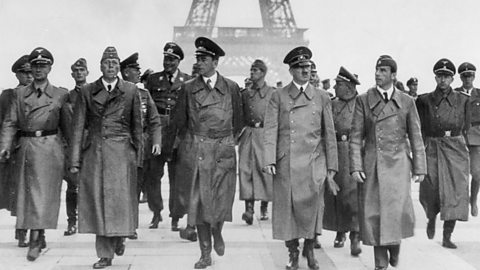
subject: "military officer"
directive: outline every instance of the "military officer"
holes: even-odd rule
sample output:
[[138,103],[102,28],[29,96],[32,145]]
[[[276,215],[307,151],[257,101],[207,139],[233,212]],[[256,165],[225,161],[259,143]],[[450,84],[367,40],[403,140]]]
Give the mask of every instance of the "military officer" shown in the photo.
[[[387,268],[389,264],[395,267],[398,263],[401,239],[413,236],[414,230],[414,214],[411,196],[411,174],[416,182],[422,182],[426,171],[425,151],[421,134],[420,121],[413,99],[393,86],[397,71],[397,63],[389,56],[383,55],[377,60],[375,74],[376,86],[356,98],[355,110],[350,133],[349,151],[350,161],[350,171],[354,180],[358,182],[359,196],[359,221],[362,244],[374,246],[375,269],[379,270]],[[408,148],[407,137],[411,145],[412,157]]]
[[415,100],[418,96],[417,92],[418,90],[418,79],[415,77],[413,77],[409,79],[406,84],[409,89],[408,94],[414,98]]
[[345,68],[341,67],[335,80],[336,82],[334,89],[337,97],[332,101],[332,109],[337,141],[337,147],[339,162],[339,170],[334,178],[341,191],[335,196],[329,192],[325,192],[325,207],[323,228],[338,232],[334,241],[334,248],[343,248],[346,237],[346,232],[350,232],[349,236],[351,243],[350,249],[353,256],[358,256],[361,252],[359,240],[358,206],[357,185],[351,177],[349,170],[349,148],[348,144],[357,93],[356,86],[360,84],[356,76],[351,73]]
[[262,172],[264,152],[264,117],[267,106],[274,89],[265,82],[265,77],[267,73],[267,65],[261,60],[257,59],[252,64],[250,70],[250,77],[251,85],[242,91],[243,111],[246,126],[239,139],[239,163],[240,199],[245,201],[245,213],[243,213],[242,218],[249,225],[253,224],[254,204],[255,200],[261,200],[260,212],[261,212],[260,220],[268,220],[267,208],[272,195],[272,176]]
[[[163,208],[163,202],[160,191],[160,181],[164,174],[164,166],[167,162],[170,189],[169,194],[169,208],[171,220],[171,231],[178,231],[178,221],[185,213],[185,207],[181,205],[182,199],[178,197],[176,190],[184,188],[178,185],[176,178],[175,169],[178,140],[173,136],[168,136],[172,121],[171,114],[175,107],[179,89],[184,82],[190,79],[190,76],[180,71],[178,67],[180,62],[184,57],[181,47],[171,41],[165,44],[163,51],[164,58],[163,63],[164,70],[150,75],[147,81],[146,86],[150,93],[155,103],[162,122],[163,130],[162,149],[174,144],[173,152],[169,153],[163,150],[161,155],[152,159],[155,164],[150,172],[152,179],[156,178],[159,183],[159,188],[149,193],[148,196],[154,196],[159,198],[159,204],[152,208],[154,214],[151,223],[150,228],[158,228],[158,223],[163,220],[160,213]],[[192,241],[196,241],[196,234],[194,228],[188,227],[181,235]]]
[[213,235],[213,248],[219,256],[224,255],[225,246],[222,234],[223,222],[232,220],[232,207],[234,199],[236,182],[236,162],[235,141],[243,126],[242,102],[239,86],[234,82],[224,77],[217,72],[218,60],[226,54],[217,44],[205,37],[200,37],[195,40],[197,62],[200,76],[183,84],[180,90],[178,101],[175,111],[174,132],[182,138],[178,151],[177,180],[185,181],[184,191],[180,194],[188,204],[188,225],[197,227],[201,256],[194,266],[195,269],[202,269],[212,264],[211,255]]
[[309,83],[316,88],[319,88],[320,86],[320,79],[318,75],[315,62],[312,59],[311,64],[311,77]]
[[[67,220],[68,224],[67,229],[64,233],[65,236],[74,235],[77,231],[76,222],[77,224],[77,210],[78,178],[78,174],[71,174],[67,168],[66,172],[65,179],[67,183],[66,198],[66,204]],[[75,82],[75,86],[73,90],[69,91],[69,99],[68,103],[70,107],[70,111],[73,116],[74,106],[80,92],[80,88],[86,84],[86,79],[89,73],[86,60],[84,58],[80,58],[71,65],[71,75]]]
[[457,220],[468,221],[468,189],[469,155],[465,139],[470,125],[470,108],[469,95],[464,92],[453,91],[450,85],[453,81],[456,70],[454,65],[450,60],[443,58],[436,63],[433,69],[437,86],[433,92],[419,96],[416,102],[422,124],[422,132],[424,137],[427,154],[427,180],[420,185],[420,201],[426,213],[428,219],[427,230],[428,239],[433,239],[435,232],[435,223],[437,214],[440,213],[440,219],[444,221],[442,246],[446,248],[456,248],[457,246],[450,240]]
[[16,136],[19,136],[17,149],[14,157],[15,161],[13,179],[18,184],[16,210],[17,218],[16,229],[31,229],[30,236],[29,250],[27,254],[27,259],[32,261],[39,257],[41,249],[46,247],[44,229],[56,229],[60,205],[60,196],[64,167],[64,151],[62,141],[62,133],[68,141],[69,133],[70,116],[67,103],[68,99],[68,90],[53,86],[48,79],[54,59],[52,55],[47,49],[39,47],[33,50],[29,56],[34,82],[16,90],[8,114],[3,123],[0,152],[0,157],[9,157],[11,148]]
[[[17,60],[12,66],[11,70],[15,75],[18,81],[18,85],[13,89],[6,89],[1,92],[0,99],[0,131],[3,122],[9,110],[15,92],[18,88],[29,85],[33,80],[31,68],[29,61],[29,55],[24,55]],[[0,189],[2,192],[0,200],[0,209],[5,208],[9,210],[12,216],[16,216],[16,194],[17,184],[12,176],[13,172],[13,166],[12,162],[14,154],[12,150],[11,159],[0,162],[0,185],[3,185]],[[26,238],[27,230],[21,229],[16,229],[15,234],[15,239],[18,239],[18,247],[27,247]],[[16,145],[16,141],[11,144]],[[13,146],[11,150],[16,149]]]
[[273,92],[266,113],[264,122],[265,136],[265,166],[264,171],[273,176],[273,239],[284,240],[289,252],[289,260],[286,269],[298,269],[299,247],[299,238],[305,238],[304,251],[310,269],[318,269],[319,265],[314,256],[313,249],[316,235],[321,234],[324,204],[325,178],[331,191],[336,194],[338,187],[334,182],[333,177],[338,169],[337,161],[337,148],[330,99],[327,93],[316,88],[309,84],[310,77],[312,52],[306,47],[293,48],[286,56],[283,62],[289,65],[289,71],[293,78],[292,82],[286,86]]
[[[73,130],[70,154],[70,172],[77,173],[80,169],[79,176],[78,209],[79,221],[78,233],[91,233],[96,234],[96,251],[100,260],[92,266],[96,269],[104,268],[111,265],[114,254],[123,255],[125,249],[124,238],[133,235],[138,225],[137,174],[137,168],[140,164],[143,148],[141,105],[139,90],[134,84],[124,81],[117,76],[120,69],[120,59],[115,47],[107,47],[102,56],[100,63],[102,75],[98,80],[82,87],[75,108],[73,116]],[[88,136],[83,143],[84,128],[88,128]]]
[[477,216],[478,214],[477,198],[480,184],[480,89],[474,87],[473,84],[475,77],[476,68],[472,63],[464,62],[459,67],[458,72],[462,81],[462,86],[454,90],[462,92],[470,95],[470,117],[471,125],[467,134],[467,138],[470,160],[470,173],[472,176],[470,192],[470,196],[471,216]]
[[[155,104],[148,91],[142,88],[139,88],[139,92],[141,104],[144,149],[142,159],[139,163],[143,166],[138,168],[138,176],[137,180],[138,184],[137,193],[137,199],[139,199],[141,191],[144,190],[147,192],[147,200],[150,210],[154,211],[158,205],[162,204],[161,199],[163,198],[154,195],[161,194],[160,185],[160,179],[150,172],[155,170],[153,167],[157,165],[152,161],[152,157],[160,155],[161,137],[161,122]],[[120,63],[120,71],[123,79],[134,84],[138,84],[140,81],[140,66],[138,63],[138,53],[134,53]],[[135,232],[129,239],[137,239],[137,233]]]

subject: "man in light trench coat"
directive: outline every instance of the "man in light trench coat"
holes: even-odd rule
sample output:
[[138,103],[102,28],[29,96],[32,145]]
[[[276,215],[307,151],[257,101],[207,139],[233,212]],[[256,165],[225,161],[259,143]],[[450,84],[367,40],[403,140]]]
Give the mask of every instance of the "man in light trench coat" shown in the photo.
[[[354,180],[359,183],[359,217],[361,239],[364,244],[374,246],[375,270],[387,269],[389,263],[395,267],[398,263],[401,239],[413,236],[415,219],[411,196],[411,176],[417,182],[421,182],[426,174],[426,163],[425,152],[421,132],[420,121],[413,98],[394,87],[393,83],[396,76],[397,68],[396,62],[389,56],[384,55],[377,60],[375,73],[376,87],[371,88],[365,93],[357,97],[350,136],[350,171]],[[407,139],[410,140],[412,157],[410,156]]]
[[[74,173],[79,171],[78,218],[78,227],[79,233],[91,233],[96,234],[96,251],[100,260],[93,265],[94,269],[104,268],[111,265],[114,254],[123,255],[125,247],[124,238],[133,234],[138,225],[137,174],[137,167],[142,160],[143,150],[141,105],[139,91],[135,85],[118,78],[118,74],[120,67],[120,61],[115,47],[107,47],[100,62],[100,67],[103,75],[98,80],[83,87],[75,105],[73,116],[73,129],[70,160],[70,171]],[[82,147],[83,129],[88,129],[88,135]]]
[[289,65],[293,81],[283,88],[277,90],[273,93],[265,115],[265,163],[264,171],[273,176],[273,210],[272,214],[273,234],[274,239],[284,240],[289,252],[289,261],[286,268],[290,270],[298,270],[299,249],[299,238],[305,238],[304,253],[307,258],[307,262],[310,269],[319,269],[318,263],[315,259],[313,250],[316,235],[321,234],[324,205],[324,184],[326,178],[331,191],[336,194],[338,188],[333,179],[338,168],[337,147],[330,98],[327,93],[309,84],[312,52],[307,47],[297,47],[288,53],[283,62]]

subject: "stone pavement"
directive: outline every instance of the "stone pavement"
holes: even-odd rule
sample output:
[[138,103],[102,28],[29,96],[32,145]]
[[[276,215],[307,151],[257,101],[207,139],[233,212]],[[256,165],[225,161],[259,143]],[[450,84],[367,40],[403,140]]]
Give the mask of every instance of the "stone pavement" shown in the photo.
[[[480,269],[480,218],[471,218],[469,222],[458,222],[452,239],[460,247],[456,250],[448,250],[441,247],[442,229],[442,222],[437,221],[437,233],[434,240],[428,240],[425,233],[426,218],[418,201],[418,184],[414,184],[413,196],[417,221],[416,236],[402,242],[399,269],[450,269],[461,270]],[[0,270],[21,269],[56,270],[65,269],[92,269],[92,264],[97,260],[95,252],[94,235],[86,235],[62,236],[66,226],[65,204],[62,202],[57,230],[46,230],[47,247],[35,262],[29,262],[25,259],[27,248],[17,248],[13,237],[15,220],[4,210],[0,210]],[[164,220],[156,230],[147,229],[151,214],[146,204],[140,204],[140,225],[138,240],[127,240],[125,255],[114,259],[113,266],[106,268],[114,270],[127,269],[133,270],[168,269],[178,270],[192,269],[200,253],[197,241],[193,243],[179,239],[178,232],[170,232],[168,209],[162,212]],[[259,221],[257,212],[257,218],[252,226],[248,226],[240,219],[245,205],[236,199],[234,206],[234,219],[232,223],[226,223],[224,227],[224,237],[226,244],[226,254],[220,258],[212,251],[213,266],[207,269],[221,270],[250,269],[266,270],[283,269],[288,257],[287,251],[282,241],[272,240],[271,221]],[[325,231],[320,238],[323,248],[315,251],[321,270],[343,269],[350,270],[374,269],[373,247],[363,246],[363,252],[357,259],[349,255],[349,242],[341,249],[333,248],[334,232]],[[164,201],[168,203],[168,183],[163,188]],[[305,259],[300,258],[300,269],[308,269]],[[254,207],[259,213],[259,202]],[[185,220],[181,220],[180,225],[185,226]]]

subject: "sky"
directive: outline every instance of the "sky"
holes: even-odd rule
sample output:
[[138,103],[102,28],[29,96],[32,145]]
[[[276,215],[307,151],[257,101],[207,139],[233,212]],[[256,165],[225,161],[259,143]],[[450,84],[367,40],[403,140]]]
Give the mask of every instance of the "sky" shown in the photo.
[[[436,86],[432,69],[435,62],[444,57],[453,61],[457,67],[463,62],[468,61],[480,68],[480,39],[477,35],[480,24],[480,1],[469,0],[290,0],[298,27],[310,29],[305,33],[321,79],[334,79],[341,65],[359,76],[361,84],[358,88],[361,93],[374,85],[374,68],[378,56],[385,54],[391,55],[398,63],[398,77],[403,83],[413,76],[419,78],[419,93],[432,92]],[[51,51],[55,59],[49,78],[52,84],[72,89],[74,85],[69,66],[80,57],[86,57],[90,72],[88,81],[94,81],[101,76],[99,63],[103,50],[108,46],[116,46],[121,60],[138,51],[140,56],[139,62],[143,69],[151,68],[157,71],[162,70],[163,45],[173,39],[173,27],[185,25],[192,0],[83,0],[79,1],[63,0],[0,0],[0,33],[1,37],[0,56],[0,89],[16,86],[16,80],[10,66],[22,55],[28,54],[36,47],[41,46]],[[258,0],[220,0],[216,26],[225,27],[262,27]],[[452,86],[459,86],[461,82],[457,74]],[[192,68],[180,66],[183,70],[189,72]],[[218,69],[221,74],[221,64]]]

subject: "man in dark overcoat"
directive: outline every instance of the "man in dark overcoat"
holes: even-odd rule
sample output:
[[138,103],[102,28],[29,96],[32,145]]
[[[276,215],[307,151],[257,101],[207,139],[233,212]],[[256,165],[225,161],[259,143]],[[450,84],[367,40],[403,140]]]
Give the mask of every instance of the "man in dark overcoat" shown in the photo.
[[49,82],[48,77],[54,61],[52,54],[45,48],[38,47],[31,52],[29,59],[34,80],[31,84],[17,89],[13,94],[13,99],[10,105],[9,111],[3,123],[1,139],[0,157],[9,157],[14,141],[18,140],[14,156],[14,162],[12,178],[17,184],[16,205],[17,220],[16,229],[30,229],[30,241],[27,259],[32,261],[38,258],[42,248],[46,247],[44,229],[56,229],[60,205],[61,186],[64,173],[64,148],[63,139],[69,140],[70,114],[68,108],[68,90],[54,86]]
[[477,199],[480,185],[480,89],[473,86],[473,83],[475,79],[476,67],[467,61],[459,66],[458,72],[462,81],[462,86],[455,89],[457,91],[463,92],[469,95],[470,103],[470,119],[471,125],[466,136],[468,145],[470,161],[470,173],[472,177],[470,191],[470,199],[471,215],[477,217],[478,213]]
[[468,212],[469,198],[468,194],[469,180],[469,152],[467,146],[466,138],[470,124],[470,106],[469,95],[464,92],[455,91],[450,87],[457,69],[450,60],[443,58],[436,63],[433,69],[437,86],[433,92],[419,96],[416,102],[422,125],[422,133],[425,139],[425,144],[427,159],[427,178],[420,186],[420,201],[428,218],[427,231],[427,238],[434,239],[436,218],[440,212],[440,219],[444,221],[442,247],[456,249],[458,247],[450,240],[457,220],[468,221]]
[[[401,239],[413,236],[415,223],[414,211],[411,196],[411,184],[412,174],[415,181],[421,182],[426,174],[426,166],[425,151],[421,134],[420,121],[413,98],[394,87],[397,70],[397,64],[390,56],[384,55],[377,60],[375,76],[376,86],[356,98],[355,110],[350,135],[350,171],[354,180],[359,183],[359,221],[362,244],[374,246],[375,270],[387,269],[389,263],[394,267],[398,264]],[[412,155],[411,157],[407,139],[410,141]]]
[[299,238],[305,238],[303,254],[307,257],[309,269],[318,269],[319,265],[314,256],[313,250],[316,236],[321,234],[323,220],[325,180],[327,179],[330,188],[335,195],[338,190],[333,178],[338,169],[337,148],[331,108],[331,100],[326,92],[314,87],[309,83],[310,77],[312,52],[307,47],[297,47],[288,53],[283,62],[289,65],[289,70],[293,80],[290,84],[274,92],[267,108],[264,124],[265,132],[265,166],[264,171],[273,176],[273,210],[272,214],[273,238],[285,241],[286,246],[289,252],[289,261],[286,268],[292,270],[298,269],[299,247]]
[[200,37],[195,40],[197,62],[200,76],[185,83],[181,87],[175,111],[174,131],[182,137],[178,151],[178,161],[176,173],[177,179],[187,182],[183,188],[189,187],[188,193],[181,194],[188,206],[188,224],[197,227],[201,256],[198,262],[194,264],[195,269],[202,269],[212,264],[211,255],[213,235],[213,248],[219,256],[224,255],[225,246],[222,234],[223,222],[232,220],[232,208],[234,199],[236,183],[236,164],[235,139],[239,134],[243,125],[243,119],[240,90],[237,84],[219,74],[216,69],[220,57],[225,55],[224,51],[215,43],[206,37]]
[[325,195],[325,209],[323,221],[323,228],[337,232],[334,242],[334,248],[342,248],[346,239],[346,233],[350,232],[349,237],[351,241],[351,255],[358,256],[361,252],[359,237],[358,208],[357,183],[351,177],[349,169],[349,146],[348,146],[357,93],[356,86],[360,84],[356,76],[343,67],[341,67],[335,81],[334,87],[336,98],[332,100],[332,110],[336,134],[339,165],[338,172],[334,178],[340,189],[336,196],[326,190]]
[[260,220],[268,220],[267,207],[272,195],[272,179],[271,175],[263,173],[264,147],[264,118],[267,106],[274,89],[265,82],[265,76],[267,73],[267,65],[261,60],[257,59],[253,63],[250,70],[250,79],[253,83],[242,91],[242,101],[245,127],[239,139],[239,179],[240,199],[245,201],[245,211],[241,217],[247,224],[251,225],[253,221],[254,207],[255,200],[261,200],[261,215]]
[[[16,196],[17,184],[12,176],[14,167],[13,163],[17,140],[12,143],[11,157],[7,160],[0,161],[0,188],[1,192],[0,196],[0,209],[4,208],[10,211],[12,216],[16,216]],[[33,80],[31,68],[29,61],[29,55],[24,55],[17,60],[12,66],[12,71],[15,75],[18,81],[18,85],[12,89],[6,89],[1,92],[0,97],[0,131],[3,122],[9,110],[15,92],[18,88],[29,85]],[[21,229],[15,229],[15,239],[18,239],[18,247],[27,247],[26,238],[27,230]]]
[[[140,97],[136,86],[119,78],[120,61],[115,47],[106,47],[99,65],[103,76],[97,80],[82,87],[74,109],[70,161],[70,171],[74,173],[79,172],[78,215],[78,229],[80,233],[89,233],[96,234],[96,251],[100,260],[92,266],[96,269],[103,268],[111,265],[114,254],[123,255],[125,247],[123,238],[133,235],[138,224],[137,177],[138,157],[143,153],[142,132],[142,123]],[[88,135],[83,144],[84,129],[88,129]]]

